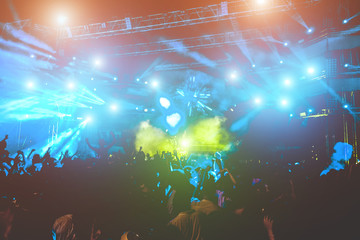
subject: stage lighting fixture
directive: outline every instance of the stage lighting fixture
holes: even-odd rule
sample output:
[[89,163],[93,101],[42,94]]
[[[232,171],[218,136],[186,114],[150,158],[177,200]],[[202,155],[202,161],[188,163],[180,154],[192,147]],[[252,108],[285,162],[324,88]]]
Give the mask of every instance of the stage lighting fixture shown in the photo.
[[256,0],[256,3],[259,5],[264,5],[266,2],[266,0]]
[[33,54],[30,55],[31,58],[35,58],[35,55]]
[[348,19],[344,19],[343,22],[343,24],[347,24],[348,23]]
[[92,117],[90,116],[86,117],[86,120],[85,120],[87,123],[92,121]]
[[283,64],[283,60],[280,60],[280,64]]
[[75,61],[76,59],[75,55],[72,59]]
[[288,116],[293,117],[293,114],[292,113]]
[[313,32],[313,28],[308,28],[307,33],[309,33],[309,34]]
[[255,68],[257,66],[254,64],[252,64],[252,67]]
[[346,104],[342,106],[344,107],[342,108],[348,109],[350,107],[348,106],[350,105]]
[[315,69],[313,67],[309,67],[307,70],[308,74],[314,74],[315,73]]
[[288,101],[286,99],[282,99],[281,101],[281,105],[284,106],[288,105]]
[[259,105],[259,103],[260,105],[262,101],[260,97],[259,99],[258,97],[254,99],[255,104]]
[[143,83],[147,85],[149,83],[146,81]]
[[31,81],[30,80],[27,84],[27,87],[31,89],[32,88],[34,87],[34,83]]
[[237,77],[237,73],[235,71],[230,74],[230,79],[235,80]]
[[97,91],[97,89],[95,88],[92,90]]
[[158,82],[157,81],[153,81],[152,84],[153,87],[157,87],[158,86]]
[[113,80],[116,81],[117,81],[117,77],[114,77]]
[[311,113],[313,112],[313,109],[309,108],[311,109],[308,109],[308,112]]
[[117,111],[118,108],[116,104],[112,104],[110,107],[112,111]]
[[166,109],[168,109],[170,107],[171,103],[170,102],[167,98],[162,97],[159,99],[160,105]]
[[181,142],[181,146],[184,148],[188,148],[190,145],[190,141],[187,139],[183,139]]
[[148,112],[148,109],[146,108],[145,107],[144,112]]
[[92,76],[91,80],[93,81],[94,79]]
[[137,110],[139,110],[139,107],[134,108]]
[[138,78],[135,80],[138,82],[141,80]]
[[347,64],[344,64],[345,69],[346,68],[349,67],[349,64],[345,63]]
[[69,90],[75,89],[73,88],[75,87],[74,83],[70,82],[70,84],[69,82],[67,86]]
[[60,25],[64,25],[66,23],[67,19],[68,18],[64,15],[59,15],[57,19],[58,24]]
[[27,113],[25,117],[28,118],[29,118],[29,115]]
[[291,84],[291,83],[290,79],[285,79],[284,84],[286,86],[290,86]]
[[94,62],[95,66],[101,66],[102,62],[100,59],[95,59]]
[[286,47],[290,44],[287,42],[285,42],[284,45]]

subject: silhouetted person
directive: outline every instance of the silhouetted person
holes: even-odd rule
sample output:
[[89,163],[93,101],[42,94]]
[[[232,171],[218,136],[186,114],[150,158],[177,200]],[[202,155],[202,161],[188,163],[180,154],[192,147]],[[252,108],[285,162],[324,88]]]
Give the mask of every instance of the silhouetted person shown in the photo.
[[89,147],[90,148],[94,151],[96,152],[98,158],[100,159],[104,159],[108,158],[108,152],[110,148],[114,145],[116,140],[113,132],[110,132],[111,135],[113,140],[112,141],[111,143],[106,146],[106,143],[104,139],[99,139],[98,143],[99,145],[99,147],[97,148],[90,145],[88,138],[86,138],[86,142]]

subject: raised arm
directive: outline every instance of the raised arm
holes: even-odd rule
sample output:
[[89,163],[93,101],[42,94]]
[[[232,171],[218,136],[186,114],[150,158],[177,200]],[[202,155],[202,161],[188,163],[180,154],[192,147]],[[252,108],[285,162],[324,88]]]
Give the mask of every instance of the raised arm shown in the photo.
[[109,150],[113,145],[114,147],[114,145],[116,142],[115,134],[112,132],[110,132],[110,134],[112,137],[112,141],[107,147]]
[[94,150],[95,152],[96,150],[97,149],[92,146],[91,145],[89,142],[88,138],[86,138],[86,142],[90,149]]

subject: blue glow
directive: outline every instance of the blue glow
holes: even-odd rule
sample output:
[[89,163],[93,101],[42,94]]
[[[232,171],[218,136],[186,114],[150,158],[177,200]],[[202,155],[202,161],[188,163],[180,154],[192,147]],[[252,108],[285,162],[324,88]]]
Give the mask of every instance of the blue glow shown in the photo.
[[257,66],[254,64],[251,66],[254,68]]
[[343,20],[343,24],[345,24],[349,22],[347,21],[349,20],[345,19]]
[[280,60],[280,64],[283,64],[284,63],[283,60]]
[[350,107],[348,106],[350,105],[346,104],[342,107],[346,109]]
[[313,112],[313,109],[309,108],[311,109],[308,109],[308,112],[311,113]]
[[325,175],[331,170],[335,170],[337,171],[341,170],[345,168],[345,162],[343,161],[347,161],[352,157],[353,147],[353,146],[347,143],[339,142],[335,144],[334,148],[334,152],[331,157],[332,161],[330,165],[321,172],[320,176]]
[[347,64],[344,64],[345,69],[346,68],[349,67],[349,64],[345,63]]
[[170,101],[166,98],[162,97],[159,99],[160,104],[163,108],[168,109],[171,105]]
[[292,113],[288,116],[293,117],[294,115]]
[[307,69],[307,73],[311,75],[315,73],[315,68],[314,67],[310,67]]

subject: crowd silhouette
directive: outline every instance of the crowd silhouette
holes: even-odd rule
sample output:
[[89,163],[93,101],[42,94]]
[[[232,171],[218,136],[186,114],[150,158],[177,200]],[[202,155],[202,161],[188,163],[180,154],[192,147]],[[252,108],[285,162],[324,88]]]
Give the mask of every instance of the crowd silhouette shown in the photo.
[[21,239],[93,240],[98,239],[166,239],[170,240],[183,239],[199,240],[230,239],[360,239],[357,227],[360,222],[360,196],[359,192],[360,168],[354,161],[347,162],[345,168],[338,171],[332,169],[328,174],[320,176],[321,171],[330,163],[327,159],[317,161],[310,159],[293,164],[280,159],[276,161],[241,161],[241,156],[236,152],[223,159],[220,153],[213,153],[207,165],[200,166],[197,162],[179,155],[177,151],[169,152],[158,152],[153,156],[145,153],[146,149],[139,149],[130,153],[113,153],[109,155],[108,151],[115,142],[115,138],[112,134],[114,141],[106,146],[104,141],[99,142],[100,147],[96,148],[87,143],[98,155],[94,158],[81,159],[67,151],[57,159],[51,156],[51,148],[41,157],[34,148],[27,156],[20,150],[14,156],[7,151],[7,135],[0,143],[0,223],[0,239],[12,240]]

